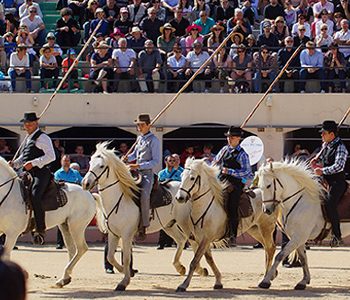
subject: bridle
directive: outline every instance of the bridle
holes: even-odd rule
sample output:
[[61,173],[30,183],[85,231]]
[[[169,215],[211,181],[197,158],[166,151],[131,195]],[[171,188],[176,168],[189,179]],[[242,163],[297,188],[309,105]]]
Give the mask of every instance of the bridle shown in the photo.
[[[194,182],[191,187],[187,190],[181,187],[178,189],[186,193],[188,197],[189,200],[192,197],[191,192],[194,188],[196,185],[198,181],[199,185],[198,190],[199,192],[201,185],[201,178],[199,174],[194,181]],[[186,168],[186,170],[190,170],[191,169]],[[199,199],[197,196],[196,200]]]
[[[98,175],[93,171],[92,170],[88,170],[87,174],[90,173],[95,177],[94,183],[91,187],[90,190],[92,190],[98,183],[99,179],[103,176],[106,171],[107,173],[107,180],[109,176],[109,170],[110,172],[109,166],[106,166],[102,172]],[[99,189],[98,191],[100,192],[104,191],[109,188],[113,186],[119,182],[119,179],[116,180],[116,181],[110,184],[105,187]]]

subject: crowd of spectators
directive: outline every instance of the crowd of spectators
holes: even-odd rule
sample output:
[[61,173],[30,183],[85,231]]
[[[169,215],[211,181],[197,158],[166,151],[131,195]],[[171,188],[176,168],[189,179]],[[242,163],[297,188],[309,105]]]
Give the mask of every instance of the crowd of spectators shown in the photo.
[[[207,92],[217,80],[220,84],[220,92],[227,90],[236,92],[249,91],[260,92],[265,90],[299,45],[303,44],[304,48],[289,66],[276,90],[285,91],[285,81],[292,80],[294,92],[304,92],[306,79],[315,79],[320,81],[320,92],[346,91],[346,81],[349,75],[350,41],[349,21],[350,17],[350,0],[248,0],[244,1],[226,0],[59,0],[57,6],[61,12],[54,32],[46,32],[40,5],[32,0],[9,0],[0,5],[0,68],[10,76],[12,89],[16,91],[16,77],[25,77],[27,92],[32,89],[32,68],[35,61],[39,61],[41,85],[43,89],[56,88],[61,69],[66,72],[82,45],[86,42],[100,22],[93,45],[84,56],[89,64],[90,71],[86,75],[94,85],[95,91],[104,93],[117,92],[121,81],[126,82],[129,91],[156,92],[160,89],[160,83],[165,83],[163,91],[176,92],[184,83],[209,57],[226,36],[233,32],[232,38],[226,46],[198,76],[194,84],[187,91]],[[79,88],[77,67],[70,78],[74,80],[75,87]],[[67,82],[62,88],[69,87]]]

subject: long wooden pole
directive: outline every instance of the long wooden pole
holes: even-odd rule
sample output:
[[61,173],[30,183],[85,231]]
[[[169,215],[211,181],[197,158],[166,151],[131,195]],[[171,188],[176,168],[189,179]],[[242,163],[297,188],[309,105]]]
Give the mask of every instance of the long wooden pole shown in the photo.
[[294,52],[293,54],[286,63],[286,64],[282,69],[278,75],[270,85],[268,89],[257,103],[253,109],[249,114],[245,120],[243,122],[240,127],[243,128],[245,127],[248,122],[254,114],[260,105],[271,91],[273,87],[283,74],[288,67],[292,61],[297,55],[303,46],[302,43]]
[[344,122],[349,115],[350,113],[350,105],[348,109],[341,120],[338,124],[338,128],[340,128],[340,127]]
[[[212,59],[225,45],[235,32],[232,31],[215,50],[212,54],[200,67],[191,77],[169,102],[151,121],[151,125],[154,125],[156,122],[166,111],[178,98],[181,94],[193,81],[202,70],[210,63]],[[130,148],[127,153],[123,156],[123,160],[125,161],[127,156],[131,153],[136,145],[136,141]]]

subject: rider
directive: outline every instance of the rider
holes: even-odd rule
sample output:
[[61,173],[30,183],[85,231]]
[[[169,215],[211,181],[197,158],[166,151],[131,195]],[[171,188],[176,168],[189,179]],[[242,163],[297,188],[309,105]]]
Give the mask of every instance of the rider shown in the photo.
[[141,188],[141,219],[139,231],[139,238],[144,240],[146,229],[150,224],[149,216],[150,218],[150,196],[154,180],[153,175],[155,171],[154,168],[160,163],[161,159],[160,140],[150,131],[151,127],[151,120],[149,114],[140,114],[134,122],[137,126],[137,130],[142,134],[137,139],[135,148],[132,153],[127,156],[127,161],[132,162],[136,159],[136,163],[130,163],[129,166],[131,170],[139,170],[142,176]]
[[20,152],[20,156],[14,161],[9,163],[17,169],[21,167],[32,175],[33,179],[32,194],[32,202],[36,226],[34,237],[34,243],[44,244],[45,227],[45,213],[42,208],[42,198],[44,193],[50,182],[51,174],[49,168],[50,163],[55,160],[55,153],[52,142],[49,136],[42,132],[39,128],[38,118],[35,112],[25,112],[22,121],[27,134],[24,145]]
[[[345,146],[338,135],[338,130],[336,122],[331,120],[327,120],[323,122],[322,129],[320,130],[323,143],[323,146],[320,152],[311,162],[311,164],[314,169],[315,174],[323,177],[329,186],[329,193],[326,199],[326,206],[328,215],[331,220],[333,237],[330,244],[333,247],[337,247],[343,243],[341,235],[339,216],[337,210],[337,205],[347,188],[344,169],[347,160],[348,152]],[[317,160],[321,160],[322,166],[317,165]]]
[[240,142],[243,131],[238,127],[231,126],[225,135],[227,138],[227,145],[222,148],[216,156],[213,162],[215,164],[219,164],[221,168],[220,180],[227,180],[231,185],[232,191],[230,191],[226,209],[228,214],[230,227],[231,243],[234,244],[236,239],[238,226],[238,208],[241,195],[246,182],[253,177],[248,155],[240,145]]

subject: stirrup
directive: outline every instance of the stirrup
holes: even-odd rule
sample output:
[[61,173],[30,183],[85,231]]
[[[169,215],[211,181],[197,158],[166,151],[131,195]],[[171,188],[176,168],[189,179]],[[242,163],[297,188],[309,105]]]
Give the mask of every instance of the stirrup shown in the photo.
[[44,245],[45,243],[45,241],[44,234],[39,232],[34,232],[33,237],[33,243],[36,245]]

